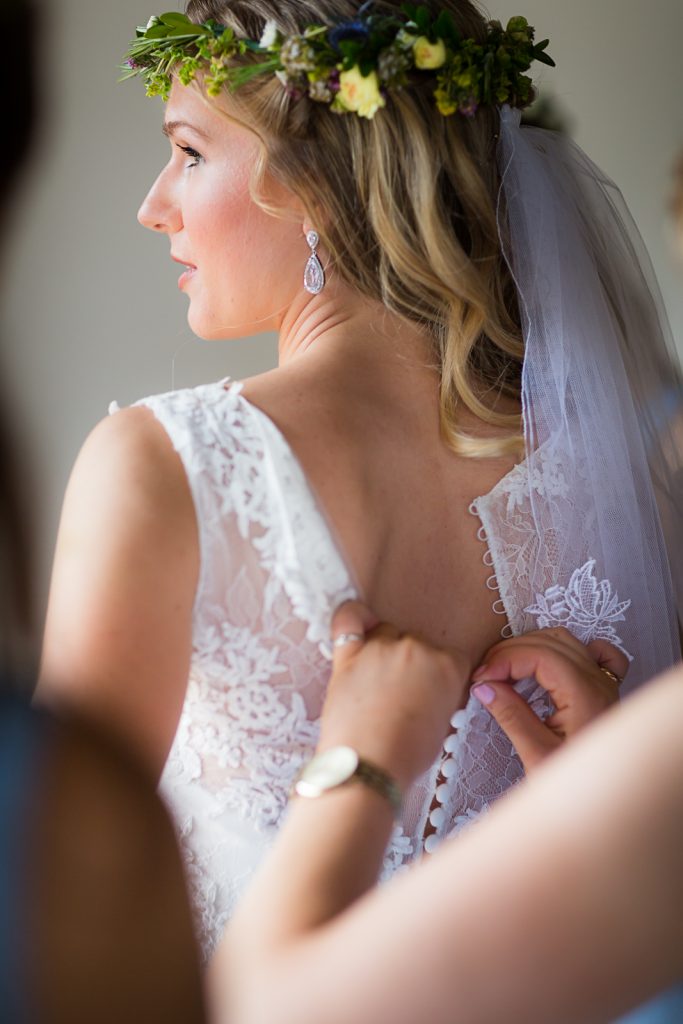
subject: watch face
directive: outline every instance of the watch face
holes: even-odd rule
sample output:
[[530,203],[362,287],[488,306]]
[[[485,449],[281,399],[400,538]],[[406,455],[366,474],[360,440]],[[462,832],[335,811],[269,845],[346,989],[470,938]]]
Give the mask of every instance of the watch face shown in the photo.
[[344,746],[339,746],[330,749],[313,758],[311,762],[305,767],[295,786],[296,792],[302,796],[315,797],[328,790],[346,782],[352,777],[358,766],[359,760],[357,752],[352,748]]

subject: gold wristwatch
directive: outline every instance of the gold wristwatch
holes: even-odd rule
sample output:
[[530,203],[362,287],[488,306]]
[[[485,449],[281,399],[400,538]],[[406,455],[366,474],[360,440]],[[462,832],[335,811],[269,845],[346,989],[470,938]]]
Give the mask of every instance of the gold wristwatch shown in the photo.
[[361,758],[356,750],[347,746],[335,746],[317,755],[301,770],[293,785],[292,794],[315,799],[328,791],[358,780],[389,800],[395,815],[401,811],[402,795],[396,782],[385,772],[375,765]]

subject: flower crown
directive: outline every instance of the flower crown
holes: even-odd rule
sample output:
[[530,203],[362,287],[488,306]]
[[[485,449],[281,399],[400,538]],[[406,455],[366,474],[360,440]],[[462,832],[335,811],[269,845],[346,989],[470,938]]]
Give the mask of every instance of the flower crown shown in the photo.
[[[274,74],[292,97],[327,104],[334,113],[350,113],[370,119],[386,104],[387,94],[429,75],[433,78],[436,107],[445,117],[457,112],[471,118],[480,105],[502,105],[523,108],[531,104],[535,95],[531,79],[525,73],[535,60],[554,67],[554,62],[545,52],[549,40],[534,45],[535,31],[523,16],[510,19],[505,29],[499,21],[488,21],[485,41],[463,38],[448,10],[433,17],[426,7],[405,4],[397,14],[372,13],[372,0],[361,7],[355,18],[333,26],[309,25],[299,35],[284,35],[274,21],[268,21],[260,41],[237,38],[233,30],[213,21],[197,25],[178,12],[152,16],[145,27],[139,27],[122,66],[122,80],[139,75],[145,80],[147,95],[168,98],[174,73],[185,86],[203,71],[208,95],[217,96],[225,85],[234,91],[257,75]],[[249,58],[246,63],[234,63],[240,56]]]

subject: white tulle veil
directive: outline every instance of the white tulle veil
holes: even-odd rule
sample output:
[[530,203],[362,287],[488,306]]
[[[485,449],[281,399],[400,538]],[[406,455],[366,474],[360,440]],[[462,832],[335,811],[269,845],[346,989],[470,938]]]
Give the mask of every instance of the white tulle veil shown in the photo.
[[[501,182],[498,207],[499,237],[517,287],[525,346],[522,387],[525,458],[488,493],[472,503],[491,576],[487,585],[498,594],[493,606],[505,621],[502,636],[518,635],[532,629],[563,625],[585,643],[601,636],[622,649],[632,660],[622,693],[644,682],[680,659],[679,622],[683,592],[683,549],[679,542],[683,513],[683,389],[659,292],[644,246],[617,188],[571,140],[559,133],[521,125],[519,113],[503,106],[498,149]],[[441,761],[415,786],[415,806],[422,806],[435,791],[437,805],[428,815],[434,833],[425,840],[426,850],[470,822],[524,775],[522,765],[505,734],[475,696],[454,716]],[[515,686],[542,718],[551,711],[548,695],[530,678]]]
[[[545,595],[550,586],[565,587],[577,569],[592,560],[597,581],[609,581],[608,589],[593,601],[631,600],[628,609],[612,606],[612,619],[622,616],[618,635],[633,659],[628,681],[631,688],[680,658],[678,611],[683,600],[683,548],[679,542],[683,507],[683,391],[659,292],[644,245],[616,186],[563,134],[521,125],[519,112],[502,107],[498,156],[501,175],[499,222],[501,240],[518,289],[525,345],[522,391],[525,443],[528,466],[526,513],[533,516],[535,543],[527,548],[529,588],[536,595]],[[542,624],[543,606],[527,609],[529,626]],[[543,487],[533,468],[543,456]],[[548,479],[547,466],[555,466],[554,487]]]

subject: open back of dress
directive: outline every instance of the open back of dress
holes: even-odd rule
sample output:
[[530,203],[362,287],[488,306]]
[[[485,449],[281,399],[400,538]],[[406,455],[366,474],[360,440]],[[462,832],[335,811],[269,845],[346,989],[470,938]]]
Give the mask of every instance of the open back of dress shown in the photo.
[[[196,509],[200,546],[200,577],[194,606],[191,672],[181,718],[160,786],[178,828],[204,956],[208,959],[245,885],[278,831],[295,775],[314,750],[331,663],[330,624],[334,611],[343,600],[360,596],[297,459],[275,423],[240,395],[240,385],[222,382],[144,399],[168,434],[184,465]],[[384,861],[385,879],[476,816],[523,775],[521,766],[504,734],[475,699],[454,718],[454,729],[434,766],[410,789]],[[614,623],[623,619],[625,608],[596,582],[589,553],[568,588],[552,587],[547,596],[530,593],[527,566],[529,537],[524,534],[529,465],[523,463],[471,507],[482,520],[482,555],[491,566],[506,636],[541,624],[560,623],[586,635],[604,635],[615,641]],[[538,488],[561,489],[560,473],[537,459]],[[543,695],[530,682],[525,687],[539,713],[544,713]],[[573,620],[565,613],[569,602],[576,613]]]

